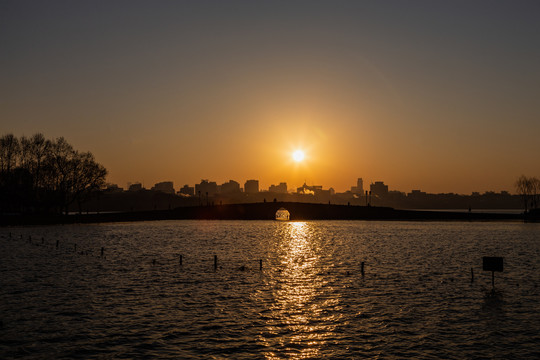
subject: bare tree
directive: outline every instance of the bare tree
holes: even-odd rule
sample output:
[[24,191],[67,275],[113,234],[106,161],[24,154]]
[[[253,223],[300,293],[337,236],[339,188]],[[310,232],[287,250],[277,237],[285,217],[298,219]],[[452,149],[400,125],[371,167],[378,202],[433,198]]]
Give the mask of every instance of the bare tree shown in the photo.
[[23,136],[20,140],[20,167],[26,170],[30,174],[32,181],[32,194],[35,204],[34,203],[35,210],[40,207],[39,204],[43,205],[44,197],[45,199],[46,185],[44,179],[44,167],[51,148],[51,141],[46,139],[41,133],[38,133],[29,138]]
[[52,141],[49,153],[45,160],[44,173],[44,187],[46,188],[52,203],[59,207],[61,211],[67,211],[66,203],[69,186],[69,169],[71,160],[74,150],[62,136],[54,141]]
[[23,137],[19,140],[11,134],[5,135],[0,138],[0,209],[11,211],[45,210],[53,208],[67,213],[69,206],[76,201],[80,202],[93,191],[99,189],[103,186],[107,172],[103,166],[97,163],[90,152],[81,153],[77,151],[62,137],[52,141],[46,140],[43,135],[38,133],[29,138]]
[[16,167],[17,163],[17,157],[20,152],[20,147],[18,139],[12,134],[6,134],[0,138],[0,172],[9,172]]
[[518,194],[522,196],[524,208],[526,213],[529,209],[537,209],[540,202],[540,180],[535,177],[528,177],[524,175],[521,175],[516,182],[515,185]]
[[517,193],[521,196],[523,200],[523,204],[525,212],[527,212],[528,208],[528,201],[530,185],[529,180],[525,175],[521,175],[516,181],[515,185]]
[[22,136],[19,142],[20,144],[20,155],[19,166],[23,168],[23,169],[30,170],[30,168],[32,160],[31,143],[31,139],[24,136]]
[[81,212],[81,202],[87,198],[93,191],[101,189],[104,186],[107,173],[106,169],[101,165],[95,162],[93,155],[88,152],[84,153],[76,153],[72,160],[70,171],[70,188],[68,194],[67,203],[68,207],[72,203],[76,201],[79,206],[79,212]]
[[61,203],[62,210],[67,213],[69,206],[78,200],[79,203],[93,191],[101,188],[104,184],[107,171],[104,167],[96,162],[93,156],[90,152],[80,153],[74,149],[62,136],[51,144],[51,149],[47,167],[48,171],[47,178],[49,187],[53,190],[57,197],[58,202]]
[[21,166],[26,169],[32,174],[34,182],[34,187],[38,188],[43,186],[43,167],[51,149],[51,141],[44,138],[43,134],[38,133],[29,138],[21,137]]
[[537,177],[533,177],[529,179],[531,184],[530,183],[531,191],[531,208],[533,209],[537,209],[540,201],[540,179],[536,178]]

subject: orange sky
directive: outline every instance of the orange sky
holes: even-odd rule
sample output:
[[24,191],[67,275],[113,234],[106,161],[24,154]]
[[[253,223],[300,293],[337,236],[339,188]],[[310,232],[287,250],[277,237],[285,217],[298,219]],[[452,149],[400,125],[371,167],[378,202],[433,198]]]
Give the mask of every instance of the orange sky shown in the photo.
[[[328,1],[294,2],[137,2],[14,2],[4,2],[0,27],[0,48],[5,49],[0,60],[0,132],[19,136],[42,132],[48,138],[63,136],[79,150],[91,151],[109,171],[108,181],[125,187],[128,182],[143,182],[147,188],[160,181],[173,180],[176,188],[205,178],[222,183],[232,178],[242,184],[248,179],[259,179],[262,188],[285,181],[292,187],[306,182],[345,191],[361,176],[365,184],[383,180],[392,190],[465,193],[510,190],[518,175],[540,176],[540,109],[538,98],[540,91],[540,7],[537,2],[491,2],[488,9],[481,3],[416,1],[408,2],[343,2],[338,5]],[[305,149],[307,159],[301,164],[292,163],[290,155],[295,148]]]

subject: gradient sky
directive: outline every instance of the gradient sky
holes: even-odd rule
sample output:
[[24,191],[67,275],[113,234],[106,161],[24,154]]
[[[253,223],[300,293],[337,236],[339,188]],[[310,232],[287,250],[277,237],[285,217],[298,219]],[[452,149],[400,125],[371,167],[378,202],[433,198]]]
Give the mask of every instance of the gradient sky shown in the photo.
[[[513,183],[520,174],[540,177],[540,1],[117,1],[0,1],[0,132],[21,136],[42,132],[48,138],[63,136],[77,149],[92,152],[109,171],[108,181],[125,187],[127,182],[143,182],[147,188],[159,181],[172,180],[176,187],[199,182],[202,177],[217,181],[259,179],[262,188],[285,180],[292,187],[306,182],[345,191],[361,176],[365,183],[381,180],[397,191],[416,189],[431,192],[514,191]],[[305,149],[307,158],[301,165],[294,164],[289,156],[295,148]]]

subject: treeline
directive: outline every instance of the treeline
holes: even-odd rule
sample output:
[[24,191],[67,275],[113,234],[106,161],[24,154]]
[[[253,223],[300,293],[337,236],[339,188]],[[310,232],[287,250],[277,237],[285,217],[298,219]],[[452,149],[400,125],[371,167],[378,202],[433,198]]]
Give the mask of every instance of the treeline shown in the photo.
[[528,177],[523,175],[518,178],[515,184],[516,189],[518,193],[522,198],[525,212],[529,211],[527,210],[537,209],[540,203],[540,179],[533,177]]
[[69,206],[75,203],[80,203],[87,199],[92,192],[104,186],[107,171],[103,166],[96,162],[93,155],[89,152],[80,152],[76,150],[62,137],[52,140],[45,139],[43,135],[39,133],[29,137],[16,138],[13,134],[3,135],[0,139],[0,213],[67,213]]

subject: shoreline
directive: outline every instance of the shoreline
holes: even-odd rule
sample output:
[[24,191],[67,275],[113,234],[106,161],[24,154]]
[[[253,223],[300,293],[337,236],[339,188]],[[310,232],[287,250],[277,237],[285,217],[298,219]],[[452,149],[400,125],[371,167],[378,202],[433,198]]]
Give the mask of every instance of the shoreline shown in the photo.
[[511,213],[485,212],[461,212],[433,210],[404,210],[385,207],[340,205],[292,202],[265,202],[261,203],[252,203],[181,207],[169,210],[163,210],[86,214],[79,214],[61,215],[57,214],[45,215],[30,214],[26,215],[0,215],[0,226],[50,225],[61,224],[124,222],[164,220],[275,220],[275,212],[282,207],[290,212],[290,220],[372,220],[417,221],[538,221],[538,212],[530,215]]

